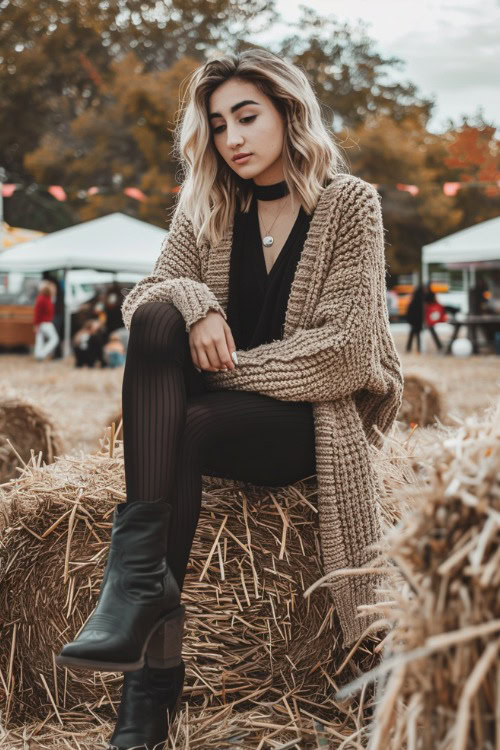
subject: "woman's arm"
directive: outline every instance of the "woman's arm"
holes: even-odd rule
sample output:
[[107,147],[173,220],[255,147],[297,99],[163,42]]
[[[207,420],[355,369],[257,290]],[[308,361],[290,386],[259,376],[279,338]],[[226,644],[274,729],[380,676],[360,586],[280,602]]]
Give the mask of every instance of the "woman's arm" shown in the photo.
[[180,311],[185,321],[187,332],[197,320],[206,316],[209,310],[216,310],[226,318],[224,311],[213,293],[206,284],[201,281],[200,259],[191,222],[182,212],[178,212],[172,221],[169,232],[162,246],[161,253],[155,264],[152,274],[139,281],[125,298],[121,308],[125,326],[129,329],[133,314],[140,305],[150,301],[171,301]]
[[337,234],[337,239],[331,267],[325,283],[316,316],[321,323],[316,328],[299,330],[287,339],[262,345],[249,350],[237,352],[238,365],[234,370],[203,374],[209,383],[222,389],[251,390],[282,400],[301,401],[328,401],[343,397],[364,387],[371,374],[371,367],[375,364],[376,328],[381,300],[385,303],[385,292],[380,296],[380,285],[385,283],[385,262],[382,217],[378,192],[367,182],[355,205],[345,209]]

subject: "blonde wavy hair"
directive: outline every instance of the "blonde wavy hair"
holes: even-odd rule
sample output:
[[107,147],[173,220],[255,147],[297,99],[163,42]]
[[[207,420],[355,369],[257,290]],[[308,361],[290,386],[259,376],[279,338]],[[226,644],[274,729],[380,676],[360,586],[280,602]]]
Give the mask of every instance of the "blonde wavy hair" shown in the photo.
[[179,112],[174,131],[174,154],[180,161],[183,178],[174,211],[173,219],[181,211],[190,219],[198,244],[206,241],[215,246],[225,234],[233,218],[238,198],[242,211],[248,211],[251,204],[253,181],[242,178],[229,167],[215,147],[208,117],[209,97],[219,85],[231,78],[253,83],[260,91],[269,97],[284,119],[285,126],[282,152],[284,177],[293,200],[299,199],[308,214],[312,213],[322,192],[331,178],[341,172],[347,172],[347,166],[333,135],[323,121],[320,106],[309,80],[301,68],[264,49],[250,48],[238,53],[231,53],[211,58],[188,76],[185,94],[181,95]]

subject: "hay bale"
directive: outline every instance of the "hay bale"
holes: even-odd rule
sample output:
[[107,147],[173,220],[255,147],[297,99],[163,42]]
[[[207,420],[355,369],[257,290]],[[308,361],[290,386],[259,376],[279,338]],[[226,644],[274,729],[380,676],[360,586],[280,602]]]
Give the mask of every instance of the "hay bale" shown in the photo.
[[391,602],[378,608],[394,625],[386,640],[386,654],[378,670],[354,683],[342,695],[379,676],[379,700],[369,750],[400,750],[417,747],[457,750],[499,748],[500,736],[500,408],[499,402],[481,415],[468,417],[456,428],[442,427],[427,446],[426,483],[424,488],[405,488],[414,509],[384,539],[387,557],[396,565],[387,569],[397,585],[387,593]]
[[[339,645],[340,629],[327,587],[319,586],[308,598],[301,594],[321,576],[316,485],[301,483],[285,488],[220,488],[205,477],[202,508],[183,591],[186,608],[186,633],[183,649],[188,671],[183,700],[189,700],[189,713],[226,708],[233,701],[242,710],[279,700],[285,693],[299,714],[302,709],[328,722],[340,708],[332,699],[334,689],[374,664],[373,644],[378,642],[377,636],[367,638],[350,659]],[[0,552],[0,609],[7,614],[0,632],[0,670],[8,692],[3,720],[7,727],[44,716],[54,710],[72,720],[83,706],[95,716],[112,719],[119,697],[121,675],[85,672],[55,666],[54,658],[64,643],[77,633],[95,606],[108,549],[114,505],[124,499],[123,443],[103,445],[102,453],[93,455],[60,457],[51,465],[24,473],[10,491],[10,516]],[[350,704],[341,724],[356,721],[355,712]]]
[[404,376],[404,386],[402,403],[397,418],[410,426],[418,425],[423,426],[434,425],[436,418],[442,420],[444,410],[443,407],[443,396],[433,381],[419,374],[413,373]]
[[25,397],[21,397],[11,390],[0,393],[0,484],[20,475],[18,469],[24,466],[30,459],[32,455],[37,457],[41,451],[42,460],[48,464],[53,462],[55,457],[63,452],[63,441],[60,431],[52,417],[42,408],[33,401]]

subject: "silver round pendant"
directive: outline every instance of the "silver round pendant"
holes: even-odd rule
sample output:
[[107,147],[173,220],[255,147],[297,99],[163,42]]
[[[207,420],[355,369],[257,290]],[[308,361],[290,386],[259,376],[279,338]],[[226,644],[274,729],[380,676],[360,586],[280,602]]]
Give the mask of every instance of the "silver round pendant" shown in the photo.
[[269,247],[273,245],[274,240],[273,237],[268,235],[263,238],[263,243],[265,247]]

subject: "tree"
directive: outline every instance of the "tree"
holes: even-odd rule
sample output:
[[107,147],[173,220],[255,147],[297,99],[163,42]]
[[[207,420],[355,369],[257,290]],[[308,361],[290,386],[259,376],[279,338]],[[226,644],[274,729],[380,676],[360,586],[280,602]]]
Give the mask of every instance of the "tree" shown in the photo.
[[121,59],[132,50],[143,64],[145,71],[166,70],[186,56],[202,61],[207,50],[222,42],[227,45],[247,34],[249,23],[267,25],[277,18],[273,0],[248,0],[241,5],[228,0],[171,0],[167,3],[159,3],[155,0],[44,0],[1,0],[0,5],[0,98],[2,104],[2,127],[0,131],[0,153],[11,180],[20,180],[28,177],[23,164],[23,155],[36,147],[40,138],[47,133],[65,134],[72,120],[86,110],[101,107],[101,86],[108,83],[112,63]]
[[323,104],[327,121],[336,129],[361,126],[372,115],[389,117],[396,121],[400,121],[410,116],[420,120],[423,127],[428,122],[433,108],[432,100],[420,98],[414,84],[388,83],[384,80],[389,70],[399,67],[403,62],[396,57],[384,58],[374,50],[374,41],[365,34],[362,26],[353,28],[330,16],[325,18],[312,9],[301,5],[302,17],[292,27],[296,26],[301,30],[299,34],[290,35],[279,43],[279,53],[301,67],[313,82],[316,95]]
[[[146,72],[144,65],[133,52],[113,63],[109,83],[102,87],[100,107],[86,109],[70,123],[69,133],[63,137],[51,133],[44,136],[38,148],[26,155],[25,166],[39,183],[63,183],[69,192],[72,205],[79,209],[81,218],[85,220],[115,211],[123,211],[164,227],[167,219],[167,210],[173,202],[177,166],[172,157],[172,133],[178,102],[178,93],[182,80],[198,65],[197,61],[188,58],[175,63],[169,71]],[[147,202],[140,202],[126,196],[121,189],[129,186],[139,188],[151,197]],[[79,191],[97,186],[101,190],[90,200],[81,201],[78,196]]]
[[[466,187],[457,193],[456,200],[463,216],[462,222],[459,228],[464,228],[499,215],[500,211],[500,140],[496,135],[496,126],[485,122],[481,116],[477,116],[475,122],[463,117],[461,125],[450,128],[447,140],[447,153],[444,159],[445,164],[453,173],[453,180],[465,183]],[[479,182],[497,183],[487,186],[473,185]]]

